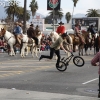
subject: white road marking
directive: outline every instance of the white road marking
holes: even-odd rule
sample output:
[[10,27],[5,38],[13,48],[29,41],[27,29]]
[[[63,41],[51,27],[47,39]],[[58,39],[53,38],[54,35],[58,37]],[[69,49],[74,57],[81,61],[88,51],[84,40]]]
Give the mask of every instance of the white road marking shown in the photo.
[[96,80],[98,80],[98,78],[95,78],[95,79],[87,81],[87,82],[82,83],[83,85],[87,84]]

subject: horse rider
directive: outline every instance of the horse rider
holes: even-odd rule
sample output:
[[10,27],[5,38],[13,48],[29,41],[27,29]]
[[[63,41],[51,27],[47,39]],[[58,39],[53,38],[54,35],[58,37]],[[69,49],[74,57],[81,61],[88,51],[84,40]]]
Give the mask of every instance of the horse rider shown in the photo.
[[95,36],[96,32],[93,25],[92,25],[88,28],[88,32],[91,32],[92,38],[93,39],[94,38],[95,40]]
[[14,29],[14,33],[16,38],[16,44],[19,43],[17,44],[21,44],[21,40],[20,42],[22,34],[21,31],[21,27],[20,27],[18,22],[16,22],[15,25],[16,25]]
[[38,44],[38,40],[36,36],[36,32],[35,31],[34,26],[35,25],[31,24],[27,31],[27,33],[28,37],[34,39],[36,44],[37,46]]
[[79,37],[80,41],[84,44],[85,44],[85,39],[84,41],[80,33],[79,28],[79,23],[76,23],[75,26],[74,30],[74,34],[78,37]]
[[81,32],[81,24],[79,19],[77,23],[78,24],[78,28]]
[[60,35],[64,33],[65,33],[65,29],[66,29],[63,22],[61,21],[59,24],[58,22],[59,26],[57,28],[56,32]]
[[19,23],[19,25],[21,29],[21,34],[23,34],[23,32],[22,25],[23,27],[22,23]]

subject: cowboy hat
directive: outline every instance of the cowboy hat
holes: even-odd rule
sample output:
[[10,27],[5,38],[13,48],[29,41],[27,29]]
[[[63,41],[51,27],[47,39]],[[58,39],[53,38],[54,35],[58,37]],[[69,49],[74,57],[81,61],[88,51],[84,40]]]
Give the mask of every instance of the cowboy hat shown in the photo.
[[19,26],[23,26],[23,24],[22,23],[18,23]]
[[57,24],[62,24],[63,26],[64,22],[63,24],[62,21],[59,23]]
[[15,25],[18,25],[20,23],[16,22],[15,21]]

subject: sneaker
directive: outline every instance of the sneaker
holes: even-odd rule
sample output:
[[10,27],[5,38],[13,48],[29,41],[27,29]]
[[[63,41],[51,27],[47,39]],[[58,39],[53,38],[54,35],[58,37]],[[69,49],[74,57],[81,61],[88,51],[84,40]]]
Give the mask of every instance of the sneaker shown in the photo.
[[39,61],[43,58],[42,54],[39,59]]
[[100,98],[100,93],[98,93],[98,98]]

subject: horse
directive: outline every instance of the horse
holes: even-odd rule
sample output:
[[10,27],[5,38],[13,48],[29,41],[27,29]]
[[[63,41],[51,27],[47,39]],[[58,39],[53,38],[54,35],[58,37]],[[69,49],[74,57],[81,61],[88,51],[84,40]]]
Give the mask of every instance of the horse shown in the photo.
[[11,33],[7,31],[6,32],[4,28],[1,28],[0,35],[0,37],[4,37],[6,41],[9,45],[10,47],[10,51],[11,51],[9,55],[12,56],[16,55],[15,54],[14,49],[13,47],[16,42],[15,36]]
[[[35,29],[37,40],[38,38],[38,45],[35,46],[33,50],[33,51],[36,55],[37,58],[38,56],[38,52],[40,55],[40,50],[42,41],[42,37],[43,35],[42,31],[41,31],[37,29],[36,31]],[[34,56],[34,55],[33,54],[33,56]]]
[[[14,46],[16,46],[16,39],[14,34],[10,32],[3,28],[1,28],[0,35],[0,37],[4,37],[6,41],[10,47],[10,51],[9,55],[12,56],[16,55],[15,54],[14,50]],[[23,36],[22,40],[22,44],[21,53],[21,57],[25,56],[24,55],[24,49],[25,49],[28,42],[28,38],[27,35],[23,34],[22,38]]]
[[[90,32],[84,31],[82,31],[82,34],[85,40],[84,49],[85,47],[85,55],[90,55],[90,50],[92,50],[93,44],[94,46],[94,41]],[[88,49],[89,48],[90,48],[89,53],[89,54],[87,53]]]
[[94,43],[94,53],[95,55],[98,51],[99,53],[100,47],[100,32],[99,32],[95,34]]
[[[28,50],[30,46],[30,49],[31,53],[33,58],[34,56],[35,55],[38,59],[38,53],[40,53],[41,42],[42,36],[42,32],[41,31],[37,31],[36,34],[36,36],[38,40],[38,45],[36,45],[35,40],[32,38],[28,38],[28,36],[26,35],[28,39],[27,42],[27,43],[26,45],[23,41],[23,45],[22,52],[24,54],[22,54],[25,58],[24,52],[26,48],[26,55],[28,55],[29,51],[28,53],[29,50]],[[34,30],[34,32],[35,32],[35,31]]]
[[[69,35],[72,39],[73,48],[73,52],[76,52],[76,46],[78,46],[79,53],[79,57],[81,54],[83,56],[84,42],[83,44],[79,37],[78,38],[75,34],[69,33]],[[84,39],[83,35],[81,34],[82,39]]]

